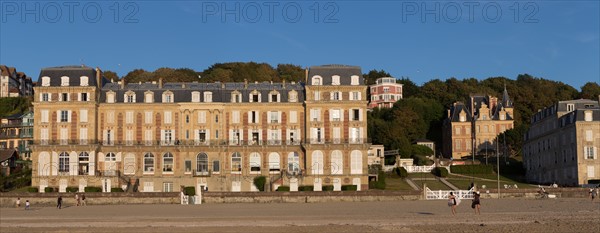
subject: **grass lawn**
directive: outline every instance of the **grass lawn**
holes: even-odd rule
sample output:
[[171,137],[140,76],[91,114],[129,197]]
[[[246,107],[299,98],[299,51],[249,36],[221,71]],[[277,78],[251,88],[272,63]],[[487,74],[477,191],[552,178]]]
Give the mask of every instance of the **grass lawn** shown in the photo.
[[[497,188],[497,174],[476,174],[472,177],[475,177],[475,183],[480,187],[485,184],[487,188]],[[467,189],[470,185],[473,179],[465,177],[457,176],[450,174],[447,179],[451,183],[457,187],[461,189]],[[500,178],[500,184],[502,189],[505,184],[510,185],[518,184],[516,185],[520,188],[524,188],[533,187],[529,184],[520,182],[501,175]],[[490,179],[488,180],[480,180],[482,179]]]
[[387,177],[386,180],[386,190],[405,191],[414,191],[414,189],[403,179],[396,176],[397,177]]
[[408,173],[408,177],[411,178],[436,178],[436,176],[435,176],[431,173]]
[[437,180],[413,180],[414,183],[421,188],[423,185],[423,183],[426,183],[427,187],[431,190],[450,190],[452,189],[441,182]]

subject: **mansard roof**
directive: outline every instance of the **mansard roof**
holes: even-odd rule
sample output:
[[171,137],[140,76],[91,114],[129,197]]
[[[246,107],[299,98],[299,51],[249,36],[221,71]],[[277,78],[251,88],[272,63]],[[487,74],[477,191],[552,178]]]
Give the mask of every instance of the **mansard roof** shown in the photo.
[[[69,86],[80,86],[80,77],[84,76],[88,76],[88,86],[97,86],[96,75],[96,69],[90,67],[84,66],[61,66],[57,67],[53,67],[43,68],[40,73],[38,81],[40,85],[42,82],[42,77],[50,77],[50,86],[61,86],[61,77],[65,76],[69,77]],[[109,81],[103,77],[102,80],[102,85]]]
[[472,119],[472,115],[468,107],[462,102],[456,102],[450,109],[450,119],[448,119],[452,122],[461,122],[460,119],[460,114],[463,110],[465,113],[466,117],[465,122],[470,122]]
[[148,91],[154,92],[154,102],[161,102],[163,92],[168,91],[174,93],[174,102],[191,102],[192,92],[196,91],[201,92],[200,97],[200,102],[204,102],[204,97],[203,93],[208,91],[212,93],[212,102],[231,102],[231,94],[236,91],[242,94],[242,102],[249,102],[249,94],[255,91],[261,93],[261,102],[268,102],[269,94],[273,91],[280,93],[280,102],[287,102],[289,92],[293,90],[297,92],[297,101],[300,102],[304,101],[304,87],[302,83],[273,83],[267,82],[257,83],[222,83],[218,82],[214,83],[165,83],[161,88],[158,83],[130,83],[121,88],[121,84],[115,82],[106,84],[102,89],[100,101],[105,102],[107,92],[112,91],[116,93],[116,102],[124,102],[124,94],[132,90],[136,95],[136,102],[143,102],[144,93]]
[[[337,65],[324,65],[320,66],[310,66],[308,73],[308,79],[310,80],[313,76],[317,75],[323,77],[322,85],[332,85],[332,76],[336,75],[340,75],[340,85],[351,85],[351,77],[355,75],[359,77],[359,85],[365,85],[365,82],[362,76],[361,68],[359,66]],[[307,85],[311,85],[311,81],[307,81]]]

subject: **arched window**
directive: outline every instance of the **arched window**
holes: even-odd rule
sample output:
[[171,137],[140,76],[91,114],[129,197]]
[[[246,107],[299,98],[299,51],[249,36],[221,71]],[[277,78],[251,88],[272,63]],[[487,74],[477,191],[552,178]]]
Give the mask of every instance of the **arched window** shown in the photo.
[[87,76],[81,76],[80,79],[80,86],[89,86],[89,77]]
[[208,172],[208,155],[205,153],[199,153],[197,156],[197,162],[196,171],[199,172]]
[[288,92],[288,101],[291,102],[298,102],[298,92],[294,90]]
[[149,91],[147,91],[146,93],[145,91],[144,98],[144,102],[147,103],[153,103],[154,101],[154,96],[153,92]]
[[333,75],[332,78],[332,85],[340,85],[340,76],[338,75]]
[[317,150],[312,152],[311,161],[312,161],[311,166],[312,170],[312,174],[323,174],[323,153],[319,150]]
[[112,91],[110,91],[106,93],[106,103],[115,103],[116,99],[115,97],[115,93]]
[[249,102],[262,102],[261,99],[262,99],[261,97],[261,93],[259,91],[255,90],[253,90],[249,95]]
[[127,103],[135,103],[136,101],[136,96],[135,92],[131,91],[127,91],[124,95],[124,102]]
[[342,152],[338,150],[334,150],[331,154],[331,156],[330,171],[332,175],[339,175],[343,174],[343,157]]
[[280,170],[280,156],[279,154],[275,152],[271,152],[269,155],[269,171],[275,172],[279,172]]
[[67,76],[62,76],[61,79],[61,86],[69,86],[69,77]]
[[313,76],[311,80],[311,84],[314,85],[322,85],[322,77],[320,76]]
[[113,153],[112,152],[108,153],[105,157],[105,162],[112,162],[116,161],[116,155]]
[[212,102],[212,92],[208,91],[205,91],[204,94],[204,102],[208,103],[211,102]]
[[168,152],[163,155],[163,172],[173,172],[174,159],[172,154],[169,152]]
[[79,155],[78,162],[79,160],[78,169],[78,174],[81,175],[88,175],[89,169],[89,154],[86,152],[81,152]]
[[193,91],[192,93],[192,97],[191,102],[197,103],[200,102],[200,92],[198,91]]
[[59,172],[69,172],[69,155],[67,152],[63,152],[59,154]]
[[231,93],[231,102],[234,103],[241,103],[242,101],[242,94],[238,91],[236,90]]
[[351,153],[351,174],[362,174],[362,153],[358,150],[353,150]]
[[151,153],[146,153],[144,156],[144,172],[147,173],[153,173],[154,171],[154,155]]
[[249,163],[250,167],[250,171],[253,172],[260,173],[261,167],[261,157],[259,153],[255,152],[251,153],[250,156]]
[[231,171],[234,172],[241,173],[242,169],[242,160],[241,155],[239,152],[235,152],[232,154],[231,161]]
[[50,77],[46,76],[45,76],[41,78],[41,85],[45,87],[50,86]]
[[288,153],[288,172],[289,172],[293,174],[298,174],[300,171],[300,165],[299,154],[296,152],[292,152]]
[[269,94],[269,102],[280,102],[280,93],[276,91],[271,91]]

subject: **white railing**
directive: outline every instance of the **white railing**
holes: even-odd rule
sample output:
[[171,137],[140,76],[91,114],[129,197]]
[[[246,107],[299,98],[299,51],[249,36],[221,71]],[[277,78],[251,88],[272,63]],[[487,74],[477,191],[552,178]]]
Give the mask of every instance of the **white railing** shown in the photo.
[[404,166],[408,173],[428,173],[432,171],[435,167],[435,165],[431,165],[429,166]]
[[437,190],[433,191],[426,187],[426,199],[429,200],[433,200],[448,199],[449,193],[452,191],[456,198],[461,199],[473,199],[473,195],[474,187],[469,190]]
[[396,167],[396,165],[384,165],[383,167],[383,171],[385,172],[389,172],[394,170]]

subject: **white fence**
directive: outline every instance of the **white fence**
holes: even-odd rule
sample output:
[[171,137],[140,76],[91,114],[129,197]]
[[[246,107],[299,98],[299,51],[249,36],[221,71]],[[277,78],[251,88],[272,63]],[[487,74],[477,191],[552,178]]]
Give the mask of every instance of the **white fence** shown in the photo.
[[[409,173],[428,173],[432,171],[436,166],[435,165],[432,165],[428,166],[403,166],[407,171]],[[441,166],[439,166],[445,168],[449,171],[450,171],[449,167]]]
[[384,172],[388,172],[393,171],[396,167],[396,165],[384,165],[382,169],[383,169]]
[[429,200],[433,200],[448,199],[449,193],[452,191],[456,198],[461,199],[473,199],[473,193],[474,189],[472,188],[469,190],[437,190],[433,191],[426,187],[426,199]]

